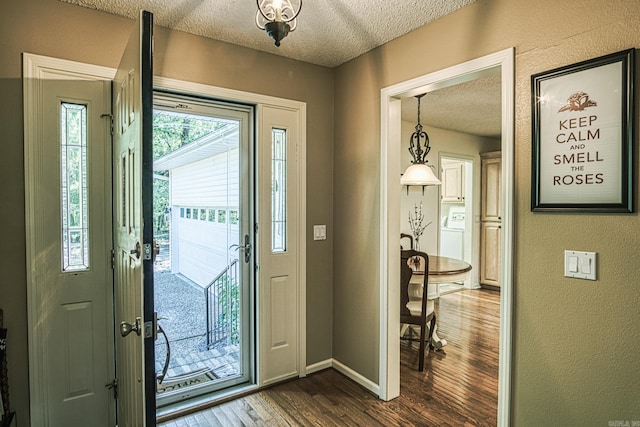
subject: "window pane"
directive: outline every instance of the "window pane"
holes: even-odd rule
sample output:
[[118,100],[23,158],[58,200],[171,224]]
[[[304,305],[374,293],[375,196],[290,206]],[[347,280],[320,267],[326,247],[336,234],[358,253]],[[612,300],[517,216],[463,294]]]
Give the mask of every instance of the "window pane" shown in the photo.
[[286,130],[273,128],[272,131],[272,198],[271,202],[272,214],[272,252],[282,252],[286,251],[286,209],[287,205],[286,194]]
[[236,210],[230,210],[229,213],[229,220],[230,224],[237,224],[238,222],[238,211]]
[[226,210],[221,209],[219,210],[218,211],[218,218],[217,222],[220,223],[226,223]]
[[217,221],[216,220],[215,215],[215,209],[209,209],[208,212],[208,221],[213,222]]
[[88,270],[89,266],[88,194],[87,155],[87,106],[62,102],[60,110],[61,172],[61,185],[62,261],[62,271],[68,271]]

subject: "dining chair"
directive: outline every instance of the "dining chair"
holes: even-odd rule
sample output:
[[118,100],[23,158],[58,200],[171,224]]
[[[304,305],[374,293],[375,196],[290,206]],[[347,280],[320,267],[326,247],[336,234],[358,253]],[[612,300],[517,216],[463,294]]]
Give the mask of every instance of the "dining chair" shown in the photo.
[[403,233],[401,233],[400,236],[401,246],[401,250],[405,250],[405,249],[403,245],[402,244],[402,240],[404,239],[408,239],[409,241],[409,246],[406,250],[413,249],[414,249],[413,244],[413,236],[409,234]]
[[[427,299],[428,293],[428,254],[411,249],[401,251],[400,273],[400,324],[420,326],[419,338],[415,338],[410,328],[410,333],[408,337],[401,333],[401,339],[419,341],[419,371],[424,371],[424,364],[425,348],[427,344],[432,348],[432,337],[436,322],[436,315],[434,309],[434,302]],[[415,273],[416,277],[420,279],[420,283],[411,280]],[[421,289],[414,289],[421,286]]]

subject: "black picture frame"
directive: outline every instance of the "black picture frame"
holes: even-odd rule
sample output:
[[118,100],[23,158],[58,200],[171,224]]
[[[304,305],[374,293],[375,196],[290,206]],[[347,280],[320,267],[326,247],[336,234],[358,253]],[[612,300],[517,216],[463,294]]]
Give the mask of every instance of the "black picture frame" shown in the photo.
[[634,187],[635,157],[634,152],[634,77],[635,49],[629,49],[586,61],[540,73],[531,76],[532,100],[532,178],[531,210],[535,212],[562,212],[631,213],[635,212]]

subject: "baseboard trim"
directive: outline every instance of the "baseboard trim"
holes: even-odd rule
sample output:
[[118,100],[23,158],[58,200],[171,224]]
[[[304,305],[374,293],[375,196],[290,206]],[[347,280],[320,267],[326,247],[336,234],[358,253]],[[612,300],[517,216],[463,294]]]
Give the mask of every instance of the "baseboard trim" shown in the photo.
[[332,358],[332,367],[341,373],[362,386],[366,389],[370,391],[374,394],[379,397],[380,395],[380,389],[379,385],[366,378],[357,372],[336,360]]
[[326,359],[326,360],[315,363],[306,367],[306,374],[311,374],[322,370],[327,369],[332,367],[332,359]]

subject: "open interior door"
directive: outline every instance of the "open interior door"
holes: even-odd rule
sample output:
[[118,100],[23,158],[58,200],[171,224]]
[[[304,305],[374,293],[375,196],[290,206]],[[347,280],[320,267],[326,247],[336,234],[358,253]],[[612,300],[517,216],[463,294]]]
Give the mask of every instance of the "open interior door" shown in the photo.
[[114,290],[115,320],[120,329],[116,333],[116,374],[118,390],[118,426],[123,427],[155,426],[155,387],[154,338],[156,327],[154,316],[153,286],[152,173],[152,113],[153,81],[152,59],[153,17],[151,13],[143,11],[124,52],[113,83],[114,153],[113,157],[114,195]]

